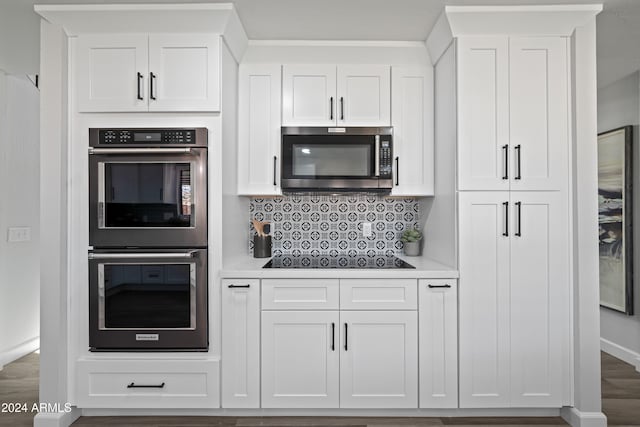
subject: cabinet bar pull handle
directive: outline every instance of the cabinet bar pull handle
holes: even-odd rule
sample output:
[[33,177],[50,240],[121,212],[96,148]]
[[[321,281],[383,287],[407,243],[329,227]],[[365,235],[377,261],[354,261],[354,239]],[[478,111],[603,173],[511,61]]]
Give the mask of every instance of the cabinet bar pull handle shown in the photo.
[[508,177],[508,163],[509,165],[508,158],[508,145],[506,144],[501,148],[503,149],[504,161],[504,173],[502,179],[507,181]]
[[138,385],[133,382],[129,384],[128,383],[127,388],[164,388],[165,384],[165,382],[162,383],[158,385]]
[[142,81],[143,76],[142,74],[138,72],[137,75],[137,99],[139,100],[143,100],[143,98],[141,94],[141,79]]
[[344,98],[342,97],[340,98],[341,110],[341,116],[340,120],[344,120]]
[[332,337],[331,350],[334,351],[335,351],[335,323],[332,322],[331,325],[332,333]]
[[227,288],[250,288],[250,284],[242,285],[235,285],[231,284],[227,286],[229,287]]
[[514,149],[516,152],[516,157],[517,161],[516,163],[517,167],[517,171],[516,176],[513,178],[520,181],[521,177],[521,145],[517,145]]
[[521,202],[517,202],[515,203],[517,210],[517,229],[515,233],[515,236],[521,237],[522,236],[521,231],[521,207],[522,203]]
[[509,202],[503,202],[505,219],[505,227],[504,231],[501,235],[508,237],[509,235],[509,210],[508,205],[509,207]]
[[154,83],[156,77],[157,77],[152,71],[150,74],[150,99],[155,100],[156,100],[156,98],[154,92]]
[[396,166],[396,180],[395,185],[398,186],[399,184],[399,157],[397,157],[395,158]]
[[348,324],[346,323],[344,324],[345,328],[345,335],[344,350],[347,351],[348,351]]
[[451,288],[451,285],[447,284],[443,285],[433,285],[429,284],[428,287],[429,288]]
[[333,118],[333,102],[334,98],[332,97],[330,97],[330,120],[333,120],[334,116]]
[[273,159],[273,185],[276,186],[277,186],[276,175],[277,159],[277,156],[274,156]]

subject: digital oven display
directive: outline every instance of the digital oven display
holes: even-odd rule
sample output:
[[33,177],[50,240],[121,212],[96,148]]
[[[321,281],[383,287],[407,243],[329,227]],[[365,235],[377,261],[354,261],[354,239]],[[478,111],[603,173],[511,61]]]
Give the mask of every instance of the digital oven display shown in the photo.
[[137,142],[161,142],[162,140],[162,134],[159,132],[135,132],[134,135],[134,141]]

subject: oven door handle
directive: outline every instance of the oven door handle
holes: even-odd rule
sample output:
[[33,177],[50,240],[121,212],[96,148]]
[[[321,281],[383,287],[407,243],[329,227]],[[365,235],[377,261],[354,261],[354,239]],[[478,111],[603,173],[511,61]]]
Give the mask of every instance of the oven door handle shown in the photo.
[[190,147],[182,148],[99,148],[89,147],[89,154],[158,154],[189,154],[193,151]]
[[378,177],[380,176],[380,135],[376,135],[375,138],[375,157],[374,162],[375,160],[375,166],[374,168],[375,172],[375,176]]
[[99,260],[103,259],[148,259],[185,258],[193,258],[198,251],[190,251],[188,252],[157,253],[89,253],[88,256],[89,259],[95,259]]

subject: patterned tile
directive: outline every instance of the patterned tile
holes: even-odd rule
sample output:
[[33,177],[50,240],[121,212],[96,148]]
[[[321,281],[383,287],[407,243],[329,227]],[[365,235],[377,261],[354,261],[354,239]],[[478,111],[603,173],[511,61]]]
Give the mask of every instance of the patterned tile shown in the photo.
[[[308,194],[295,194],[286,196],[273,198],[251,198],[249,209],[250,218],[271,223],[272,247],[272,255],[285,255],[300,256],[304,254],[311,254],[311,256],[346,254],[353,256],[365,254],[377,254],[394,255],[401,254],[403,246],[400,237],[405,229],[420,226],[420,206],[417,199],[409,198],[397,198],[368,194],[328,195]],[[369,237],[362,237],[362,225],[365,221],[371,223],[373,234]],[[249,220],[249,226],[253,236],[253,228]],[[251,240],[249,246],[252,252],[253,244]]]

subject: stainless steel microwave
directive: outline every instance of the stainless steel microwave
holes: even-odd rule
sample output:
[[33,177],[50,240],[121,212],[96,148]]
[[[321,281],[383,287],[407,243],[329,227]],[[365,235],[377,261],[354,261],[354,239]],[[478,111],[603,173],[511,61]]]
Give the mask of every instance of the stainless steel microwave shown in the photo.
[[358,191],[389,192],[392,188],[393,129],[389,127],[348,127],[344,128],[330,127],[282,127],[281,189],[286,192],[305,191]]

